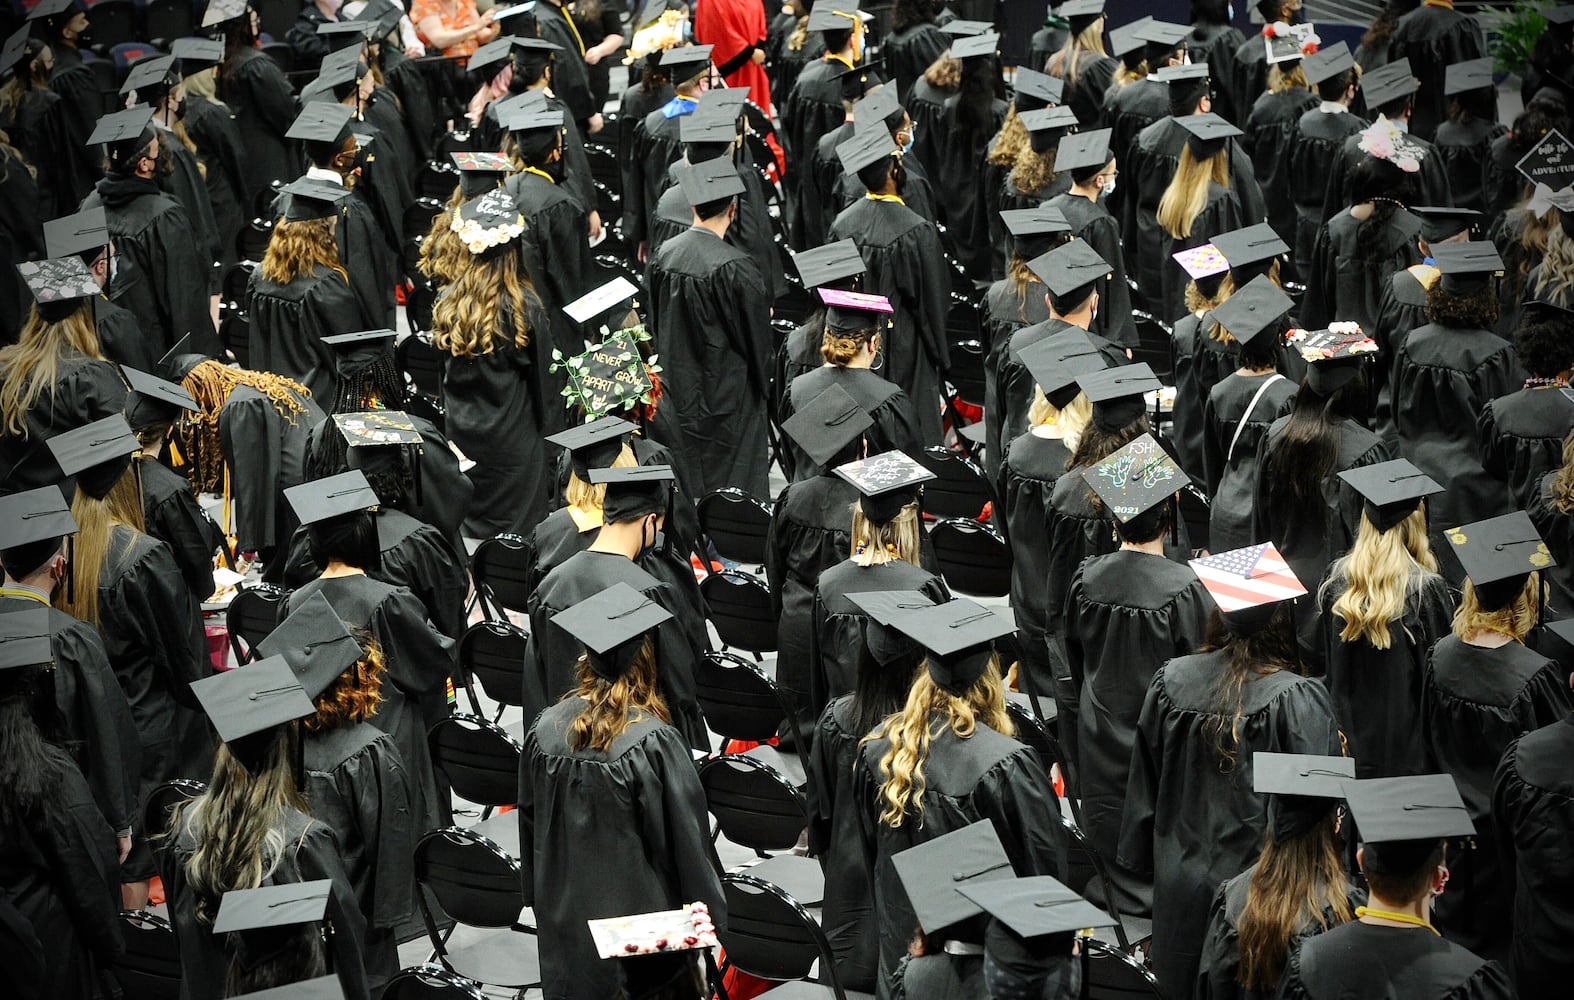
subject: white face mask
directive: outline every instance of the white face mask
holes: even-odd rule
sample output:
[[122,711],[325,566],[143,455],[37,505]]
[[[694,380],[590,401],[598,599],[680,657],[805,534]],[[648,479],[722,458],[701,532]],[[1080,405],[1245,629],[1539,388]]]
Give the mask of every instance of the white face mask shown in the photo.
[[916,123],[912,123],[907,130],[908,140],[900,149],[904,155],[911,151],[916,140]]
[[1102,188],[1103,193],[1106,198],[1115,192],[1117,185],[1117,178],[1110,176],[1105,182]]

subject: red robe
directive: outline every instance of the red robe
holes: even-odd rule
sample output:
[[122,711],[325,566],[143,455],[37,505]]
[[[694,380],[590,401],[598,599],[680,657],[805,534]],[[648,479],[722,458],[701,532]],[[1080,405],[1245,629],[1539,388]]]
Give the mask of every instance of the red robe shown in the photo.
[[712,61],[721,70],[736,62],[742,63],[723,75],[729,87],[749,89],[751,101],[762,109],[768,117],[773,115],[768,77],[763,66],[742,54],[754,48],[765,48],[767,28],[763,4],[758,0],[698,0],[694,14],[695,39],[700,43],[713,45]]

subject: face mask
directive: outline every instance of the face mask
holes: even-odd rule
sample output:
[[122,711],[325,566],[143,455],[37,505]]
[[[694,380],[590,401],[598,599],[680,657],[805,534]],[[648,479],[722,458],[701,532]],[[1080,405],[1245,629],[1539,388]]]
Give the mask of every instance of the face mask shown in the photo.
[[93,30],[90,24],[77,37],[76,41],[78,50],[90,47],[93,37]]
[[108,284],[112,288],[117,278],[119,270],[119,263],[118,254],[111,254],[108,263]]
[[1111,177],[1104,184],[1102,189],[1104,196],[1108,197],[1115,192],[1117,185],[1117,178]]
[[185,118],[187,109],[187,101],[183,98],[180,102],[173,106],[172,111],[172,116],[175,121],[180,121]]
[[[641,526],[641,543],[639,551],[635,557],[636,563],[655,548],[658,532],[653,519],[646,519]],[[647,524],[650,528],[649,540],[647,543],[645,533]]]
[[1227,5],[1227,20],[1233,22],[1235,18],[1235,9],[1233,4]]
[[908,137],[906,143],[902,145],[901,149],[904,155],[911,151],[916,141],[916,123],[909,126],[907,133]]

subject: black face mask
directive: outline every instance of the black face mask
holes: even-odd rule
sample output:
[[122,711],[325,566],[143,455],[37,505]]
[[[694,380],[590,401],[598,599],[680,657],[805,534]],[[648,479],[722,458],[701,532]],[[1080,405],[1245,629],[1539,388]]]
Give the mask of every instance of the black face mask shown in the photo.
[[92,42],[93,36],[93,30],[90,23],[76,38],[76,46],[79,50],[89,48]]
[[[642,559],[655,548],[659,531],[656,526],[653,518],[647,517],[641,524],[641,546],[635,557],[636,562]],[[645,536],[646,525],[650,525],[650,540],[646,543]]]
[[187,102],[184,98],[172,108],[172,116],[175,121],[182,121],[186,117],[187,109]]

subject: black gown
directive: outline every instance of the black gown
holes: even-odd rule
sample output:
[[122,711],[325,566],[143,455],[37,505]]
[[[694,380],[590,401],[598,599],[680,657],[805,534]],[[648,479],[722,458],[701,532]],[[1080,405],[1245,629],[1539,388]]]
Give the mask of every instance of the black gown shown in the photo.
[[1339,997],[1434,998],[1441,1000],[1507,1000],[1515,995],[1504,971],[1497,963],[1481,959],[1460,946],[1420,928],[1370,925],[1354,921],[1305,941],[1299,949],[1291,951],[1279,991],[1280,1000],[1332,1000]]
[[[551,347],[570,357],[584,350],[584,336],[579,325],[562,308],[587,293],[595,282],[595,271],[588,242],[588,214],[568,189],[539,173],[524,171],[510,175],[504,186],[514,198],[525,225],[520,249],[548,322],[544,329],[550,330]],[[546,401],[546,427],[553,432],[565,425],[562,401],[556,394]],[[565,377],[561,372],[547,374],[556,392],[560,393]]]
[[1067,191],[1048,200],[1048,205],[1061,211],[1071,228],[1071,236],[1084,240],[1111,268],[1111,274],[1094,283],[1099,297],[1099,306],[1089,330],[1122,348],[1133,349],[1139,346],[1139,341],[1118,222],[1105,205]]
[[1268,72],[1265,47],[1259,34],[1255,32],[1237,47],[1226,63],[1228,74],[1221,74],[1210,65],[1211,75],[1221,93],[1226,95],[1225,105],[1234,116],[1229,120],[1243,126],[1258,97],[1266,91]]
[[1209,331],[1218,328],[1208,312],[1189,312],[1174,321],[1171,336],[1171,356],[1176,394],[1171,413],[1172,425],[1172,440],[1182,469],[1195,480],[1201,478],[1205,471],[1203,452],[1205,403],[1209,399],[1212,385],[1210,374],[1223,378],[1224,370],[1212,365],[1199,369],[1198,363],[1210,337]]
[[1445,93],[1445,70],[1448,65],[1476,59],[1487,54],[1483,32],[1474,17],[1456,11],[1450,6],[1423,4],[1400,17],[1389,42],[1388,54],[1391,62],[1406,57],[1421,85],[1413,97],[1410,131],[1430,141],[1448,117],[1449,100]]
[[856,804],[860,842],[846,849],[859,852],[860,877],[872,886],[879,938],[879,972],[876,996],[890,997],[890,976],[907,950],[917,920],[891,860],[894,854],[985,819],[991,822],[1018,877],[1064,874],[1064,836],[1055,818],[1060,807],[1039,757],[1029,748],[979,722],[970,738],[959,738],[949,727],[934,723],[924,767],[923,822],[912,816],[895,829],[880,821],[879,788],[884,782],[879,763],[891,746],[885,737],[863,745],[853,769],[853,799]]
[[1251,521],[1258,470],[1257,461],[1259,444],[1273,422],[1288,413],[1297,391],[1296,383],[1281,376],[1265,388],[1264,384],[1273,374],[1243,375],[1233,371],[1211,389],[1202,413],[1202,461],[1204,486],[1210,499],[1208,548],[1214,552],[1230,551],[1253,543]]
[[568,13],[560,3],[546,2],[537,4],[535,12],[540,38],[561,45],[562,51],[554,59],[552,87],[555,94],[567,107],[569,115],[583,130],[591,117],[602,110],[594,105],[590,84],[589,69],[584,59],[585,47],[576,28],[570,21]]
[[1323,208],[1328,178],[1336,161],[1343,155],[1344,143],[1352,135],[1366,127],[1367,122],[1345,109],[1330,102],[1316,105],[1302,115],[1297,125],[1295,139],[1296,154],[1289,162],[1291,190],[1296,210],[1296,225],[1294,233],[1280,233],[1281,237],[1291,243],[1295,260],[1303,270],[1310,262],[1318,231],[1324,219]]
[[160,173],[159,182],[161,189],[176,200],[184,210],[191,227],[190,236],[200,256],[208,262],[207,287],[210,293],[218,293],[220,274],[218,268],[221,252],[218,230],[207,186],[195,154],[185,146],[172,130],[159,127],[161,159],[166,155],[171,168],[169,174]]
[[1486,205],[1486,189],[1488,182],[1488,162],[1493,141],[1508,134],[1507,127],[1495,122],[1472,118],[1461,120],[1444,121],[1438,127],[1435,138],[1436,151],[1443,158],[1455,206],[1483,211]]
[[213,572],[215,550],[222,540],[220,532],[197,502],[188,480],[155,459],[142,459],[138,464],[142,487],[145,525],[148,534],[168,546],[188,591],[199,603],[207,599],[214,589]]
[[998,99],[992,103],[990,124],[977,133],[964,130],[958,120],[959,96],[953,96],[945,103],[945,117],[941,125],[944,137],[939,170],[932,175],[945,195],[938,203],[939,214],[946,227],[945,239],[955,259],[966,275],[977,282],[993,277],[990,229],[993,210],[987,199],[980,192],[978,182],[989,142],[1003,123],[1006,115],[1006,104]]
[[1526,509],[1554,560],[1554,565],[1542,570],[1542,578],[1550,585],[1549,606],[1549,619],[1567,618],[1574,614],[1574,514],[1562,511],[1553,499],[1552,488],[1557,472],[1550,472],[1540,480]]
[[[90,359],[67,348],[57,364],[54,381],[40,392],[34,404],[24,415],[25,434],[21,436],[0,432],[0,496],[58,484],[68,491],[74,487],[74,481],[63,474],[48,445],[49,438],[95,421],[124,412],[127,388],[111,362]],[[0,369],[0,378],[11,377],[7,371]]]
[[1040,584],[1045,612],[1046,662],[1051,674],[1047,684],[1035,678],[1037,691],[1054,697],[1058,711],[1057,717],[1061,744],[1074,776],[1079,774],[1080,762],[1077,745],[1080,698],[1066,658],[1065,642],[1069,627],[1067,598],[1074,578],[1084,559],[1113,552],[1118,548],[1107,507],[1096,502],[1083,474],[1088,465],[1068,468],[1056,481],[1049,497],[1047,513],[1048,550],[1045,574]]
[[525,903],[533,907],[539,935],[544,997],[548,1000],[597,1000],[618,994],[621,971],[617,961],[600,961],[585,922],[590,919],[679,908],[699,900],[706,903],[717,928],[726,928],[727,912],[709,832],[704,796],[683,733],[647,714],[632,713],[628,726],[607,751],[569,748],[569,726],[586,706],[577,696],[548,708],[526,736],[519,781],[519,817]]
[[[789,163],[806,167],[821,138],[844,124],[846,116],[842,95],[843,84],[840,78],[848,66],[842,59],[827,55],[818,61],[808,64],[798,76],[785,102],[777,106],[782,128],[778,132]],[[788,174],[789,216],[786,221],[795,246],[805,249],[819,244],[810,241],[815,229],[805,220],[820,209],[820,199],[829,193],[816,190],[811,174],[803,171],[794,181],[792,173]]]
[[71,168],[79,158],[77,148],[68,119],[70,106],[59,94],[40,88],[25,91],[11,114],[0,118],[0,123],[13,146],[36,171],[35,182],[39,199],[37,207],[44,217],[52,219],[73,213],[83,192],[73,189]]
[[236,51],[227,64],[220,68],[219,97],[233,114],[235,126],[244,148],[244,163],[247,188],[244,192],[243,212],[248,217],[258,195],[276,181],[287,181],[298,173],[299,167],[294,143],[284,137],[298,115],[294,93],[278,64],[259,49],[247,47]]
[[378,328],[379,320],[364,313],[348,282],[335,270],[317,263],[310,272],[284,284],[265,278],[260,268],[253,272],[246,292],[250,319],[250,365],[256,370],[274,372],[306,385],[320,405],[330,407],[337,396],[337,351],[322,338],[349,331]]
[[1305,274],[1307,292],[1302,301],[1301,318],[1305,330],[1325,329],[1330,322],[1357,321],[1365,331],[1375,326],[1379,302],[1395,273],[1421,261],[1416,241],[1420,231],[1420,219],[1400,207],[1381,226],[1381,232],[1372,235],[1370,246],[1363,246],[1362,228],[1374,223],[1358,221],[1347,209],[1337,213],[1319,230]]
[[[1117,162],[1117,168],[1124,171],[1139,134],[1153,124],[1169,115],[1168,86],[1149,76],[1134,81],[1122,88],[1111,91],[1105,102],[1102,119],[1103,126],[1111,129],[1108,152]],[[1136,185],[1134,180],[1125,186],[1119,185],[1112,202],[1114,212],[1124,212],[1124,202],[1133,196]],[[1136,273],[1135,242],[1125,248],[1124,261],[1126,270]]]
[[[800,231],[793,234],[796,245],[814,247],[825,244],[825,236],[837,213],[846,206],[842,199],[848,188],[842,183],[845,173],[836,150],[839,145],[855,134],[854,122],[848,121],[823,134],[812,148],[804,151],[800,160],[796,161],[796,196],[802,206],[793,214]],[[854,174],[851,186],[863,187]]]
[[[14,155],[0,150],[0,253],[13,262],[41,259],[48,255],[41,225],[45,215],[37,181],[32,175],[26,162]],[[32,304],[32,298],[19,274],[13,273],[0,280],[0,347],[15,342]]]
[[1310,90],[1294,87],[1283,91],[1266,93],[1258,97],[1242,127],[1245,133],[1240,140],[1256,171],[1255,175],[1266,207],[1267,221],[1274,231],[1293,246],[1297,215],[1295,200],[1294,161],[1300,154],[1298,142],[1299,124],[1303,115],[1315,109],[1320,101]]
[[1193,220],[1187,237],[1175,237],[1161,229],[1160,250],[1160,284],[1162,297],[1156,307],[1160,310],[1160,317],[1182,317],[1187,314],[1186,290],[1191,278],[1174,258],[1175,254],[1210,243],[1213,237],[1255,224],[1260,218],[1248,217],[1245,203],[1236,187],[1210,183],[1205,206]]
[[1252,756],[1259,751],[1327,755],[1339,753],[1339,735],[1329,696],[1321,684],[1284,670],[1248,677],[1241,690],[1234,767],[1222,767],[1210,723],[1218,724],[1216,682],[1225,669],[1227,649],[1172,659],[1154,678],[1141,709],[1131,761],[1117,864],[1132,876],[1151,885],[1153,904],[1153,969],[1163,989],[1183,992],[1194,984],[1204,938],[1209,905],[1220,882],[1240,873],[1259,857],[1267,818],[1265,797],[1252,790]]
[[1208,65],[1212,79],[1217,82],[1213,99],[1214,111],[1233,123],[1238,123],[1250,107],[1242,109],[1239,117],[1229,97],[1227,82],[1233,72],[1234,54],[1246,40],[1241,31],[1231,23],[1220,24],[1194,21],[1185,40],[1188,59],[1192,63]]
[[1079,694],[1077,745],[1082,828],[1110,871],[1117,898],[1105,902],[1127,913],[1149,913],[1153,904],[1146,887],[1115,866],[1132,752],[1145,696],[1155,674],[1171,659],[1194,653],[1202,646],[1214,606],[1190,567],[1150,553],[1118,551],[1088,559],[1079,567],[1068,591],[1066,648],[1070,672]]
[[[1051,317],[1038,324],[1023,328],[1013,333],[1001,356],[995,393],[997,404],[995,417],[986,410],[986,443],[991,422],[997,427],[996,436],[1000,442],[1010,442],[1028,430],[1029,414],[1034,398],[1036,383],[1033,375],[1021,359],[1021,353],[1059,333],[1078,328],[1060,319]],[[1108,368],[1128,364],[1124,349],[1089,331],[1084,332]]]
[[881,53],[889,78],[896,84],[899,103],[905,103],[914,84],[937,58],[950,47],[948,37],[932,23],[925,22],[895,31],[882,41]]
[[1509,392],[1488,401],[1477,418],[1477,434],[1482,466],[1488,474],[1506,483],[1514,509],[1523,509],[1530,506],[1544,476],[1562,465],[1563,442],[1574,427],[1574,401],[1557,387],[1534,387]]
[[814,585],[809,654],[809,689],[815,713],[820,713],[830,701],[853,693],[857,688],[858,666],[868,620],[867,615],[847,597],[852,594],[892,591],[917,591],[937,605],[950,599],[949,589],[939,577],[925,569],[902,560],[864,567],[849,559],[824,569]]
[[222,268],[226,270],[238,261],[237,237],[252,215],[252,208],[248,200],[242,138],[227,107],[189,93],[186,98],[187,112],[185,122],[188,135],[197,145],[197,156],[205,169],[204,180],[218,235]]
[[628,153],[622,161],[621,175],[624,206],[622,229],[625,239],[633,246],[651,240],[650,226],[663,190],[670,166],[682,158],[680,135],[680,118],[693,112],[699,101],[675,94],[669,101],[649,112],[643,119],[625,123],[621,131],[632,131]]
[[1427,324],[1426,307],[1429,292],[1442,275],[1434,265],[1419,263],[1394,272],[1379,301],[1374,328],[1370,333],[1380,348],[1376,360],[1369,370],[1369,386],[1375,399],[1374,428],[1391,448],[1397,448],[1398,438],[1394,425],[1392,370],[1397,351],[1411,332]]
[[1044,72],[1063,79],[1063,103],[1074,111],[1079,122],[1092,124],[1100,120],[1104,99],[1118,67],[1117,61],[1109,56],[1082,50],[1077,53],[1075,73],[1068,77],[1064,69],[1047,62]]
[[1019,285],[1008,277],[993,283],[984,294],[980,327],[984,348],[984,409],[986,420],[984,467],[991,480],[997,479],[1007,441],[1000,440],[1000,419],[989,419],[991,414],[1000,415],[999,378],[1011,337],[1019,330],[1044,322],[1050,318],[1046,287],[1034,277]]
[[[864,433],[870,455],[898,449],[916,456],[923,446],[918,426],[918,418],[912,403],[900,388],[872,370],[823,365],[795,378],[790,385],[781,413],[783,420],[833,386],[839,387],[851,396],[873,420],[875,424]],[[789,441],[786,446],[793,452],[794,483],[818,474],[814,464],[796,443]]]
[[[905,204],[926,221],[934,223],[939,222],[939,212],[933,184],[923,164],[915,158],[904,159],[904,173],[899,192]],[[867,195],[867,189],[855,174],[840,172],[830,190],[827,202],[830,214],[826,221],[828,227],[836,215]],[[840,171],[839,159],[835,168]]]
[[326,420],[323,412],[310,397],[296,397],[305,411],[287,416],[280,413],[270,398],[250,386],[238,386],[230,393],[220,412],[220,437],[236,507],[234,522],[238,552],[269,552],[286,544],[298,522],[282,491],[305,481],[304,460],[311,428]]
[[[1328,166],[1321,219],[1326,222],[1352,203],[1352,181],[1354,171],[1366,155],[1359,147],[1361,136],[1357,133],[1346,137],[1339,155]],[[1409,142],[1419,147],[1420,169],[1415,178],[1417,192],[1411,204],[1431,206],[1452,206],[1454,202],[1443,160],[1431,142],[1411,134]]]
[[908,156],[920,164],[927,176],[936,177],[941,166],[941,151],[944,138],[944,107],[947,100],[958,92],[956,87],[941,87],[931,82],[926,75],[916,80],[904,104],[916,133]]
[[1019,672],[1029,674],[1039,695],[1047,696],[1052,692],[1046,636],[1051,615],[1045,588],[1052,552],[1049,532],[1051,499],[1058,481],[1064,474],[1072,454],[1062,439],[1029,431],[1007,444],[998,475],[996,495],[1001,506],[1012,556],[1010,601],[1021,641]]
[[[776,243],[769,203],[772,192],[767,192],[767,182],[748,147],[743,147],[733,154],[734,169],[746,190],[738,196],[736,216],[726,233],[725,241],[760,263],[762,275],[766,280],[768,298],[772,301],[786,293],[788,285],[784,271],[767,263],[779,260],[781,252]],[[669,168],[666,188],[658,204],[658,216],[675,218],[681,215],[685,229],[691,224],[692,210],[682,194],[678,176],[680,163],[688,163],[686,156]],[[825,211],[825,220],[827,227],[837,209],[828,199]],[[672,205],[668,197],[676,187],[681,204]],[[654,253],[657,247],[653,243],[649,253]]]
[[646,276],[649,301],[649,326],[663,361],[665,390],[662,410],[679,437],[670,442],[680,483],[690,496],[697,497],[730,485],[762,497],[768,493],[768,416],[766,408],[772,342],[767,295],[757,261],[698,226],[667,242],[651,260]]
[[1526,734],[1509,745],[1495,773],[1490,819],[1513,895],[1511,959],[1509,968],[1520,997],[1559,996],[1574,972],[1574,956],[1562,945],[1574,931],[1574,862],[1568,837],[1548,834],[1574,828],[1574,789],[1571,784],[1567,761],[1574,758],[1574,716],[1566,714],[1562,719]]
[[[71,141],[70,155],[60,162],[46,165],[59,171],[58,188],[62,197],[67,191],[78,201],[90,191],[102,172],[101,148],[87,143],[103,109],[102,96],[96,75],[78,50],[56,35],[51,45],[55,63],[49,74],[49,89],[63,99],[66,134]],[[68,205],[63,209],[69,213],[73,208]]]
[[[863,808],[854,794],[854,778],[863,734],[853,731],[854,697],[848,696],[835,698],[821,713],[804,761],[808,777],[809,822],[807,830],[809,852],[819,860],[826,878],[820,923],[836,959],[836,974],[845,989],[874,992],[879,958],[878,916],[874,904],[874,886],[863,858],[859,815]],[[861,635],[848,638],[861,643]]]
[[153,342],[144,335],[137,319],[129,310],[122,308],[102,295],[92,300],[95,326],[101,352],[105,358],[122,366],[135,368],[140,371],[157,371],[158,356]]
[[1431,647],[1421,694],[1422,733],[1437,768],[1453,775],[1476,829],[1474,848],[1449,855],[1452,877],[1448,892],[1436,899],[1433,922],[1452,940],[1483,957],[1503,962],[1508,956],[1512,939],[1513,885],[1503,868],[1491,820],[1493,775],[1510,744],[1522,735],[1566,718],[1574,707],[1567,668],[1515,642],[1494,648],[1472,645],[1450,634]]
[[1328,689],[1360,779],[1431,773],[1430,760],[1422,730],[1422,689],[1427,657],[1434,643],[1449,633],[1454,607],[1453,597],[1442,577],[1412,567],[1403,616],[1389,624],[1390,646],[1379,650],[1364,638],[1348,642],[1339,637],[1345,623],[1331,608],[1348,587],[1347,579],[1330,575],[1317,590],[1321,636],[1316,667]]

